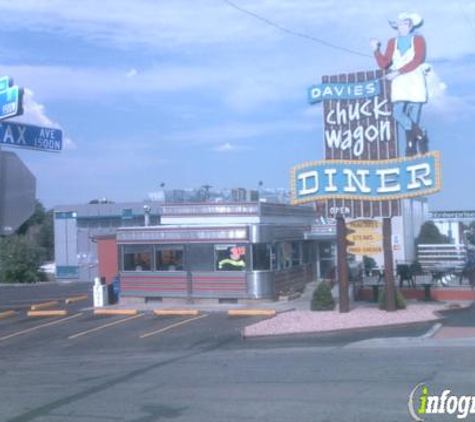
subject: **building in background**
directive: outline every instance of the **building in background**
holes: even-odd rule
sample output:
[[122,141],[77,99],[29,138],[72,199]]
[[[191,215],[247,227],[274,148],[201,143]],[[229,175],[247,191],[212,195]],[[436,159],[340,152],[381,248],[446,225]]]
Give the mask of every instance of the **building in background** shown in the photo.
[[283,188],[263,188],[259,185],[259,189],[249,189],[240,187],[216,189],[206,185],[199,188],[193,189],[161,189],[157,191],[148,193],[148,197],[150,201],[157,202],[164,204],[199,203],[248,202],[256,202],[260,201],[264,202],[290,204],[290,190]]
[[470,224],[475,221],[475,210],[469,211],[431,211],[429,214],[430,218],[438,228],[441,234],[448,236],[451,244],[462,244],[466,243],[466,235],[465,231]]
[[55,207],[54,214],[55,253],[56,275],[57,281],[92,281],[98,274],[98,254],[95,238],[114,235],[119,227],[143,226],[145,221],[145,206],[150,208],[150,225],[158,225],[160,221],[158,204],[152,202],[134,203],[102,203],[98,200],[97,203],[74,205],[64,205]]
[[[149,226],[155,227],[172,224],[173,217],[169,215],[165,220],[161,220],[162,210],[188,210],[191,204],[161,203],[152,201],[129,203],[103,203],[75,205],[64,205],[56,207],[54,215],[56,277],[58,281],[91,281],[99,275],[97,239],[105,239],[110,243],[116,236],[119,229],[130,228],[140,231],[145,225],[145,207],[149,207]],[[336,235],[335,222],[332,218],[319,218],[318,210],[311,206],[305,206],[306,218],[305,224],[308,228],[300,233],[305,240],[315,242],[309,259],[314,265],[314,274],[317,279],[335,278],[335,239]],[[299,215],[301,207],[255,201],[257,202],[219,202],[196,204],[197,206],[212,207],[223,207],[227,209],[234,204],[236,212],[219,213],[219,221],[232,225],[254,222],[261,223],[260,228],[271,220],[274,225],[281,225],[281,230],[292,221],[293,216]],[[392,218],[392,242],[395,263],[415,260],[415,240],[428,213],[426,200],[403,200],[402,216]],[[187,213],[187,219],[176,220],[173,224],[190,223],[192,216]],[[384,262],[382,253],[372,255],[380,266]],[[205,215],[201,207],[196,217],[197,222],[203,221]],[[181,200],[183,191],[173,191],[175,199]],[[242,209],[252,210],[251,215],[245,215]],[[356,256],[356,260],[361,261],[365,253]],[[209,213],[204,220],[212,223]],[[152,234],[153,229],[146,229]]]

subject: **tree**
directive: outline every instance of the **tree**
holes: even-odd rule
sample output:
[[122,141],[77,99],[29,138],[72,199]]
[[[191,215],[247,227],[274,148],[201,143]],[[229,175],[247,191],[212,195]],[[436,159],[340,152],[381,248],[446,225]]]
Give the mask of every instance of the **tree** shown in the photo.
[[423,244],[446,244],[450,243],[448,236],[441,234],[439,230],[433,221],[426,221],[421,227],[419,235],[416,239],[416,245]]
[[364,257],[363,255],[363,266],[365,274],[365,275],[369,276],[370,275],[373,268],[377,266],[377,264],[374,258],[370,257],[365,255]]
[[2,239],[0,247],[0,260],[1,264],[0,275],[1,282],[9,282],[28,283],[37,281],[42,278],[40,273],[39,268],[42,263],[41,256],[41,249],[37,246],[30,244],[25,236],[14,234]]
[[468,243],[472,245],[475,245],[475,221],[472,221],[468,226],[464,224],[463,225],[463,231],[465,235],[465,238]]
[[25,235],[31,226],[40,225],[44,222],[46,214],[46,210],[40,201],[36,199],[35,209],[31,217],[27,220],[16,230],[16,234]]
[[54,259],[54,235],[53,224],[54,216],[52,210],[46,211],[41,202],[37,200],[34,213],[26,222],[22,224],[14,234],[2,237],[0,241],[0,280],[4,282],[31,282],[45,280],[45,275],[40,271],[40,267],[43,263]]

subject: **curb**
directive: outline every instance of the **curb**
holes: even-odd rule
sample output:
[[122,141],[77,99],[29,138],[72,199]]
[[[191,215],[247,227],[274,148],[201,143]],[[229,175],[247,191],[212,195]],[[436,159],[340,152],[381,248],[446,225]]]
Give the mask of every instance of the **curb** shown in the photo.
[[443,326],[443,324],[439,322],[434,324],[431,329],[430,329],[424,334],[418,337],[424,339],[425,339],[433,337]]
[[154,310],[153,313],[157,316],[197,316],[200,314],[200,310],[185,309],[161,309],[157,310]]
[[405,323],[380,325],[376,326],[357,327],[344,329],[323,331],[315,331],[299,332],[287,333],[271,334],[249,335],[245,334],[245,326],[241,331],[241,337],[246,339],[257,338],[255,339],[264,338],[274,338],[296,336],[306,337],[311,336],[330,337],[336,335],[340,335],[356,333],[367,333],[375,330],[388,329],[398,329],[416,327],[419,325],[423,325],[432,323],[437,324],[440,318],[435,317],[434,319],[423,321],[418,321]]
[[48,301],[50,302],[45,302],[32,305],[31,306],[31,310],[33,311],[37,310],[51,307],[58,304],[60,302],[56,301]]
[[449,314],[453,314],[467,312],[471,310],[475,305],[475,301],[471,301],[473,302],[467,306],[462,306],[454,308],[448,308],[437,311],[435,311],[441,314],[442,314],[444,318]]
[[135,309],[94,309],[93,313],[95,314],[93,315],[122,315],[133,316],[138,314],[138,311]]
[[28,311],[27,316],[30,317],[37,317],[56,316],[66,316],[68,315],[68,311],[64,310],[30,310],[32,311]]
[[227,313],[228,316],[275,316],[276,314],[276,310],[274,309],[268,309],[270,310],[264,309],[235,309],[233,310],[228,310]]
[[16,315],[16,311],[11,310],[13,311],[9,311],[1,312],[0,315],[0,319],[4,319]]
[[65,299],[65,304],[70,304],[75,303],[81,301],[88,300],[88,296],[86,295],[82,295],[80,296],[70,297]]

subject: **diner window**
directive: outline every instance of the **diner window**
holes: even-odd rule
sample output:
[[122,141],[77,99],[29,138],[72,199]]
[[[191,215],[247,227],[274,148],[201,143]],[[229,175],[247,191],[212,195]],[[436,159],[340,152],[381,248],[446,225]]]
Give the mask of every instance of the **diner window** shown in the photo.
[[292,264],[292,244],[289,242],[278,243],[278,261],[279,269],[286,269],[291,268]]
[[191,271],[214,271],[214,249],[212,244],[187,244],[185,249],[186,263],[187,269]]
[[247,266],[246,261],[246,245],[216,245],[215,248],[215,267],[217,271],[245,271]]
[[335,274],[336,266],[335,268],[336,258],[336,247],[335,243],[329,242],[322,242],[318,245],[319,255],[319,272],[320,278],[325,279],[335,279]]
[[123,271],[151,271],[152,245],[123,245]]
[[302,253],[303,264],[310,264],[311,262],[311,260],[312,246],[310,242],[306,241],[305,243],[304,241],[302,248],[303,248]]
[[272,252],[272,245],[265,243],[252,244],[253,260],[253,270],[271,270],[272,266],[271,264]]
[[183,271],[183,247],[175,246],[158,246],[155,254],[156,258],[156,269],[159,271]]
[[291,243],[292,251],[292,266],[300,266],[301,264],[301,242],[300,242],[295,241]]

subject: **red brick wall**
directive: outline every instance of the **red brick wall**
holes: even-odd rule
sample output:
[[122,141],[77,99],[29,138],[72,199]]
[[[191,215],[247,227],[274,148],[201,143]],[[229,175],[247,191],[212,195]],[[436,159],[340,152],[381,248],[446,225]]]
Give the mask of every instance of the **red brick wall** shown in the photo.
[[99,271],[99,277],[105,277],[107,284],[111,284],[115,276],[118,275],[119,270],[118,267],[118,256],[117,243],[115,238],[107,239],[97,239],[98,249]]

